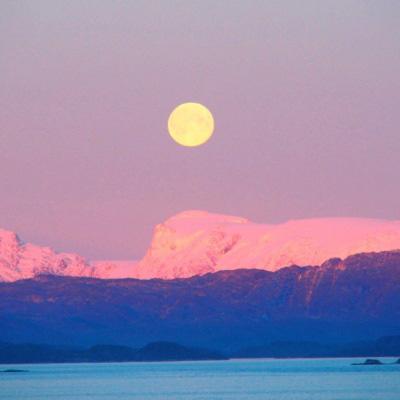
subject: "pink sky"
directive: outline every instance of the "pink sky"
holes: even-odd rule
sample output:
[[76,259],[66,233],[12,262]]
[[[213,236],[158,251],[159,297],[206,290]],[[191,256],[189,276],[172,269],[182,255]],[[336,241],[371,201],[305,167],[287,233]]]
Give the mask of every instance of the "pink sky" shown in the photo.
[[[230,1],[136,1],[132,2],[66,1],[6,1],[0,4],[0,206],[0,227],[18,231],[24,239],[95,258],[137,258],[143,255],[155,224],[184,209],[198,209],[243,216],[259,222],[274,223],[290,219],[329,216],[349,216],[400,219],[400,24],[400,2],[396,1]],[[202,102],[213,112],[216,124],[215,134],[207,144],[195,149],[178,147],[166,133],[167,118],[172,108],[184,101]]]

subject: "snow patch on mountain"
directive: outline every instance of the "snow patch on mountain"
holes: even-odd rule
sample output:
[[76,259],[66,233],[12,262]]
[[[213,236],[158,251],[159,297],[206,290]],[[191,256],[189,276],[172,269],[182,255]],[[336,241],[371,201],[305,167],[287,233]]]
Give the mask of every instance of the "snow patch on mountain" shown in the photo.
[[94,268],[96,277],[104,279],[116,279],[131,278],[135,277],[135,269],[137,262],[129,260],[99,260],[95,261],[92,261],[91,264]]

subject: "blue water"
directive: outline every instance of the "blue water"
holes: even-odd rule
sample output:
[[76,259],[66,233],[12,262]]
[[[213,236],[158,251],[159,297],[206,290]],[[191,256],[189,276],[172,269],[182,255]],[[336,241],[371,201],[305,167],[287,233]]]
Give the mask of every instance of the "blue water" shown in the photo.
[[[0,399],[15,400],[56,400],[78,400],[82,399],[101,400],[147,399],[158,400],[178,399],[193,400],[234,400],[238,399],[261,400],[314,400],[373,400],[400,400],[400,365],[364,366],[351,366],[352,362],[362,361],[365,359],[300,359],[284,360],[265,359],[261,360],[241,360],[194,362],[154,363],[55,364],[29,365],[0,365],[0,370],[14,367],[30,371],[25,373],[0,373]],[[386,362],[391,362],[395,359],[380,359]]]

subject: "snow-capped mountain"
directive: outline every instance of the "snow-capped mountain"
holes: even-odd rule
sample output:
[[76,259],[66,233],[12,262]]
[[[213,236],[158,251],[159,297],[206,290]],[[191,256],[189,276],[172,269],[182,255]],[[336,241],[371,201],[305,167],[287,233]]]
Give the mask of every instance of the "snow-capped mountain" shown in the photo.
[[12,281],[20,279],[29,278],[40,273],[45,273],[61,275],[93,276],[94,272],[92,268],[83,258],[76,254],[56,253],[51,248],[38,246],[28,243],[23,243],[15,233],[4,230],[0,230],[0,280],[7,281]]
[[343,258],[356,253],[371,252],[400,249],[400,221],[351,218],[333,218],[294,220],[275,225],[255,224],[243,218],[209,213],[202,211],[186,211],[171,218],[156,227],[150,248],[144,258],[139,262],[135,276],[142,278],[163,278],[167,279],[187,277],[223,270],[229,270],[241,268],[256,268],[275,271],[282,267],[290,265],[318,265],[330,258],[336,257]]
[[[22,242],[14,232],[0,229],[0,281],[14,281],[33,277],[39,274],[46,274],[89,277],[114,278],[112,277],[125,277],[129,276],[128,266],[126,263],[112,262],[104,262],[90,263],[82,257],[76,254],[64,253],[58,253],[48,247],[44,247]],[[132,266],[133,262],[128,265]]]
[[349,255],[366,252],[377,252],[400,249],[400,221],[350,218],[332,218],[297,220],[274,225],[257,224],[243,218],[209,213],[202,211],[185,211],[156,226],[150,247],[142,260],[138,264],[134,261],[101,261],[91,262],[76,254],[58,253],[49,248],[22,242],[15,233],[0,229],[0,281],[13,281],[32,277],[43,273],[61,275],[108,278],[123,278],[132,277],[141,279],[160,278],[166,279],[183,278],[224,270],[230,270],[244,268],[255,268],[274,271],[289,265],[318,265],[333,257],[345,258]]

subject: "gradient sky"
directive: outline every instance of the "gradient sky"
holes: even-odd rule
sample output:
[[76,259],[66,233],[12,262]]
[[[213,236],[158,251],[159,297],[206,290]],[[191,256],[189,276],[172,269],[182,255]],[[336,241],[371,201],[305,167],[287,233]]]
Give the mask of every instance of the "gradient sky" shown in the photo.
[[[200,209],[243,216],[259,222],[280,222],[288,219],[327,216],[352,216],[400,219],[400,4],[399,0],[231,1],[53,1],[2,0],[0,9],[0,227],[18,232],[23,239],[96,258],[124,259],[141,257],[149,243],[154,225],[183,209]],[[198,148],[186,148],[176,145],[167,134],[166,125],[169,113],[176,105],[186,101],[202,102],[213,112],[216,124],[215,134],[207,144]]]

